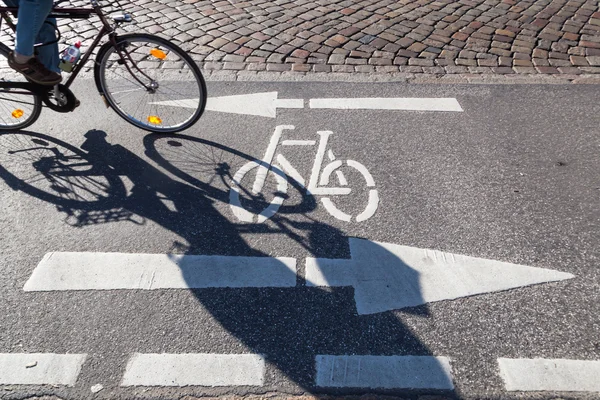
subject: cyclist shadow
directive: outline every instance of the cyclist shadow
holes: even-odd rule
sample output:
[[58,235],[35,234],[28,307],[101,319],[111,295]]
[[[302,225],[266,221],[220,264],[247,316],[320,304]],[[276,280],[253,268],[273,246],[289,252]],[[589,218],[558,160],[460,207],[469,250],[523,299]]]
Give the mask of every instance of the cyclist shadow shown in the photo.
[[[85,207],[85,202],[59,201],[60,196],[49,197],[35,191],[26,192],[61,206],[61,211],[79,207],[77,227],[86,226],[86,215],[92,212],[111,213],[119,207],[134,219],[149,220],[178,235],[185,243],[173,243],[173,253],[183,253],[183,257],[173,257],[195,297],[219,324],[246,347],[242,352],[262,355],[270,366],[264,385],[276,391],[283,378],[293,382],[289,389],[313,393],[328,392],[347,393],[339,387],[372,387],[372,383],[351,374],[341,381],[332,379],[315,380],[321,376],[340,376],[324,369],[317,361],[318,356],[367,355],[390,356],[412,355],[429,356],[432,352],[413,331],[414,318],[426,318],[429,314],[427,305],[407,308],[400,312],[381,312],[360,315],[356,310],[378,290],[387,291],[389,296],[411,296],[414,305],[424,303],[420,288],[419,273],[397,256],[375,243],[370,245],[370,253],[361,257],[362,263],[348,261],[355,255],[346,234],[337,228],[312,218],[303,211],[274,216],[269,224],[236,224],[229,221],[215,206],[215,202],[228,200],[228,192],[200,181],[184,183],[170,177],[124,147],[107,141],[104,131],[89,131],[81,148],[93,171],[108,175],[110,200]],[[277,276],[278,285],[269,286],[258,277],[249,283],[235,274],[243,275],[252,266],[252,261],[235,270],[217,263],[209,265],[198,260],[194,255],[265,257],[271,256],[249,245],[243,237],[252,234],[273,234],[275,238],[283,236],[300,244],[307,256],[324,260],[348,259],[347,272],[323,267],[317,280],[313,279],[302,259],[297,260],[297,273],[286,264],[273,259],[265,278]],[[425,373],[436,378],[437,388],[447,391],[453,387],[444,365],[434,361]],[[189,319],[183,319],[171,328],[183,334],[202,331],[203,326],[189,326]],[[18,187],[17,182],[0,165],[0,175]],[[406,384],[407,388],[425,388],[419,378]],[[128,191],[117,182],[125,177],[133,184]],[[217,163],[216,167],[228,178],[229,168]],[[153,348],[155,352],[178,352],[175,348]],[[360,284],[373,281],[382,282],[383,288]],[[341,277],[353,275],[358,278],[340,283]],[[136,352],[151,352],[151,349],[135,348]],[[54,150],[50,150],[51,157],[62,157]],[[312,210],[313,204],[297,210]],[[153,321],[147,321],[148,329],[152,329]],[[165,206],[165,200],[170,200],[172,207]],[[35,145],[51,147],[40,141]]]

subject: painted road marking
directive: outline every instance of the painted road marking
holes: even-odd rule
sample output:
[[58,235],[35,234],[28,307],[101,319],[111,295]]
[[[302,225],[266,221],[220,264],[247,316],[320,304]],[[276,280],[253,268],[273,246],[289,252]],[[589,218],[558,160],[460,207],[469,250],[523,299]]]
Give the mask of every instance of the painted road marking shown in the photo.
[[315,109],[332,109],[355,110],[359,109],[382,110],[428,111],[462,112],[463,109],[455,98],[321,98],[319,99],[311,99],[309,103],[309,107]]
[[[344,109],[349,110],[366,109],[417,111],[433,111],[462,112],[463,110],[455,98],[319,98],[309,100],[309,107],[315,109]],[[277,108],[303,109],[304,105],[304,99],[278,99],[278,92],[267,92],[263,93],[251,93],[247,94],[212,97],[207,99],[206,110],[229,113],[276,118]],[[198,98],[154,102],[149,104],[186,108],[196,108],[198,104]]]
[[265,363],[263,356],[251,354],[141,354],[137,353],[132,356],[127,365],[121,386],[186,386],[190,385],[199,386],[260,386],[264,385]]
[[[304,108],[304,99],[278,99],[278,92],[267,92],[263,93],[256,93],[215,97],[207,98],[206,110],[229,113],[259,116],[271,118],[275,118],[277,108],[289,108],[300,109]],[[149,104],[188,108],[196,108],[198,104],[198,99],[182,99],[184,100],[155,102]]]
[[63,354],[41,353],[4,353],[0,355],[0,384],[13,385],[59,385],[74,386],[76,382],[86,358],[86,354]]
[[81,290],[141,289],[187,288],[292,287],[296,286],[296,260],[292,258],[208,256],[153,254],[98,253],[71,252],[53,252],[45,255],[24,287],[24,291]]
[[[329,131],[317,131],[320,138],[309,180],[307,186],[304,178],[281,153],[275,155],[278,146],[285,131],[296,129],[291,125],[280,125],[275,128],[264,156],[262,160],[251,161],[242,166],[233,176],[229,200],[232,213],[242,222],[255,223],[262,223],[275,215],[285,199],[288,186],[286,176],[290,177],[303,187],[306,187],[308,193],[313,195],[332,196],[349,195],[353,190],[349,187],[319,187],[317,183],[327,148],[328,141],[333,132]],[[272,173],[277,182],[277,190],[267,207],[259,214],[252,212],[244,207],[241,200],[240,192],[243,192],[241,183],[246,175],[257,167],[251,193],[258,194],[263,188],[268,175]],[[374,215],[379,205],[379,198],[374,179],[364,165],[352,160],[346,160],[346,165],[355,169],[363,176],[365,182],[358,182],[370,188],[368,200],[365,210],[355,217],[356,222],[365,221]],[[333,153],[329,148],[329,158],[333,161],[324,167],[320,182],[326,186],[329,182],[329,176],[335,171],[338,177],[342,172],[338,170],[344,163],[340,160],[335,160]],[[329,213],[336,218],[348,222],[352,220],[352,216],[339,210],[331,199],[322,197],[321,202]],[[340,186],[346,186],[348,182],[342,177],[340,181]],[[272,163],[275,157],[280,168],[274,167]],[[307,141],[301,141],[299,145],[306,145]],[[283,141],[289,145],[293,141]],[[311,141],[312,145],[317,141]]]
[[558,359],[517,359],[498,358],[501,378],[504,380],[506,391],[577,391],[600,392],[600,360],[593,361]]
[[431,250],[378,242],[354,238],[349,239],[351,260],[306,258],[306,280],[308,286],[353,286],[355,290],[355,298],[358,314],[369,314],[419,305],[436,301],[445,300],[498,291],[536,284],[573,278],[571,274],[558,271],[478,258]]
[[316,360],[316,386],[321,387],[352,388],[416,389],[431,389],[450,390],[454,389],[449,358],[444,357],[422,356],[399,356],[343,355],[339,356],[329,355],[317,355]]
[[[306,285],[316,287],[353,286],[358,314],[369,314],[410,307],[433,302],[504,290],[541,283],[571,279],[573,275],[558,271],[392,244],[375,242],[363,239],[349,238],[351,259],[328,259],[306,258]],[[296,287],[297,267],[295,258],[250,257],[105,253],[69,253],[55,252],[46,254],[24,286],[24,291],[137,289],[137,290],[203,288],[285,287]]]

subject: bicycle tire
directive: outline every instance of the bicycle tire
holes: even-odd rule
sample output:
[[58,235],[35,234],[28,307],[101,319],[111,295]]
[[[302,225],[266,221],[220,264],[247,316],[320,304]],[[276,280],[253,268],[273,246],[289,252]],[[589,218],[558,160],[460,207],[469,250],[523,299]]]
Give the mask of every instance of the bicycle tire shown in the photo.
[[[115,112],[128,122],[137,127],[154,133],[174,133],[182,131],[194,125],[204,112],[207,98],[205,81],[199,68],[189,55],[172,42],[157,36],[148,34],[127,34],[115,37],[118,48],[127,54],[130,60],[135,60],[136,64],[122,61],[116,47],[110,42],[103,45],[97,56],[94,72],[97,88],[108,104]],[[135,92],[141,93],[143,98],[139,101],[132,101],[131,95]],[[116,91],[120,85],[130,85],[132,89]],[[178,121],[173,123],[174,115]],[[142,86],[141,81],[147,86]],[[179,89],[184,93],[178,93]]]
[[[329,197],[322,197],[321,202],[327,211],[333,216],[338,219],[350,223],[353,219],[357,222],[362,222],[372,217],[375,213],[379,204],[379,196],[378,191],[375,187],[375,183],[373,177],[364,165],[358,162],[351,160],[346,160],[345,165],[357,171],[358,174],[362,176],[369,192],[367,205],[364,210],[355,216],[346,213],[340,210]],[[333,172],[339,170],[344,164],[340,161],[336,161],[325,167],[321,179],[320,185],[327,185]]]
[[101,162],[97,162],[88,154],[79,148],[49,135],[27,131],[10,134],[0,134],[0,178],[12,188],[44,201],[55,205],[64,210],[74,209],[91,210],[108,210],[121,204],[126,195],[126,189],[119,175]]
[[[286,197],[288,186],[287,176],[280,170],[277,172],[273,171],[273,167],[257,160],[248,162],[237,171],[233,179],[231,184],[229,201],[231,210],[238,220],[248,223],[262,223],[274,216],[282,205]],[[266,179],[270,176],[274,176],[276,190],[273,194],[273,199],[269,201],[264,200],[259,202],[261,210],[257,213],[250,210],[242,203],[240,193],[243,188],[242,181],[246,175],[255,168],[268,168]],[[260,193],[253,193],[253,195],[260,196]],[[267,203],[265,208],[262,203]]]
[[[6,89],[0,88],[0,131],[16,131],[24,129],[30,126],[37,121],[41,113],[42,107],[42,103],[39,97],[34,93],[25,89]],[[2,78],[0,78],[0,83],[9,80],[5,78],[6,73],[10,73],[11,81],[26,82],[25,78],[17,72],[12,73],[7,61],[10,50],[7,46],[0,44],[0,72],[2,72]],[[12,79],[12,74],[16,79]],[[13,92],[18,91],[18,93]]]

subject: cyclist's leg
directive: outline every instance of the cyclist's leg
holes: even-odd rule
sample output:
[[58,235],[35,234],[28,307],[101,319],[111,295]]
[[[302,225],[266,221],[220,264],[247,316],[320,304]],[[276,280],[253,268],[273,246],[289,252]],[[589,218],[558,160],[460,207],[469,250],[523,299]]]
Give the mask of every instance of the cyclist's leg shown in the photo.
[[53,6],[53,0],[20,0],[19,5],[19,15],[17,27],[16,44],[16,51],[19,55],[29,57],[33,56],[34,52],[34,46],[37,37],[43,25]]
[[51,71],[59,73],[61,72],[59,65],[59,55],[58,44],[56,41],[56,33],[55,29],[56,25],[56,18],[48,18],[41,28],[36,40],[37,43],[47,43],[56,42],[48,45],[37,47],[37,57],[42,64]]
[[44,66],[34,54],[34,45],[42,27],[53,6],[53,0],[20,0],[19,6],[16,41],[15,51],[10,53],[8,59],[8,65],[15,70],[25,75],[28,80],[44,85],[53,85],[61,82],[62,79],[60,74]]

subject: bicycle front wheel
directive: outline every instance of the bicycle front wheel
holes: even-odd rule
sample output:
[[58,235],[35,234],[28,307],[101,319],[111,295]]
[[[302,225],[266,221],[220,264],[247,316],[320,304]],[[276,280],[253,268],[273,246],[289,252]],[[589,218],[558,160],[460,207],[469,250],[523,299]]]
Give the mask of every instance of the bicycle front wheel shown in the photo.
[[0,44],[0,131],[7,131],[23,129],[33,124],[38,118],[41,112],[42,106],[41,101],[36,94],[26,89],[18,88],[10,88],[2,87],[2,82],[26,82],[25,78],[20,74],[12,70],[7,64],[9,49],[5,46]]
[[111,107],[123,118],[130,123],[142,129],[159,133],[172,133],[181,131],[190,127],[201,117],[206,104],[206,84],[198,66],[182,49],[167,40],[153,35],[143,34],[129,34],[116,37],[117,47],[113,46],[110,42],[104,45],[98,54],[95,72],[96,83],[100,92]]

